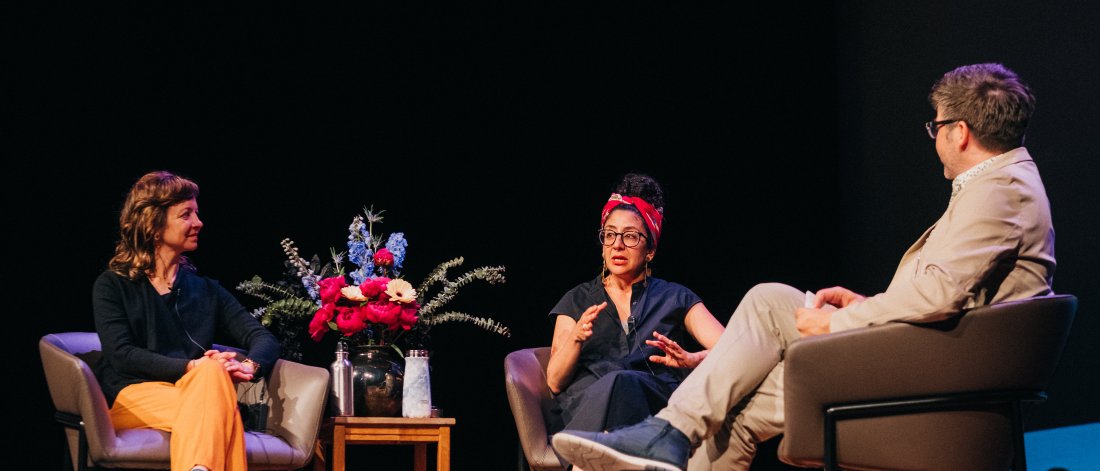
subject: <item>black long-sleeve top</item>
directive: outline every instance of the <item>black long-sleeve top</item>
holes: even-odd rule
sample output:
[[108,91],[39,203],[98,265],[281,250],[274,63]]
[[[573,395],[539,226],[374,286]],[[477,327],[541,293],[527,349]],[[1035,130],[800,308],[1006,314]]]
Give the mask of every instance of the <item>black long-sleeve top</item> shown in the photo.
[[248,351],[248,357],[261,365],[261,376],[271,372],[279,353],[279,342],[218,282],[180,267],[171,294],[161,296],[145,276],[133,281],[108,270],[97,278],[93,290],[93,306],[96,329],[101,340],[103,356],[95,372],[110,406],[126,385],[150,381],[176,382],[184,375],[189,361],[198,358],[216,342],[239,347]]

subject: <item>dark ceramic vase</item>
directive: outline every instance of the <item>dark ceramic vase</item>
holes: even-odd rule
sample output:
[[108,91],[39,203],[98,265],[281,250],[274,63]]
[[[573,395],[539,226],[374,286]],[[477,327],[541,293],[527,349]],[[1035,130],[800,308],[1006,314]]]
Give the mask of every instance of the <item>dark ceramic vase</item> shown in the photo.
[[352,347],[355,354],[352,358],[355,411],[355,416],[400,417],[402,400],[404,372],[400,357],[394,349],[388,346],[372,346]]

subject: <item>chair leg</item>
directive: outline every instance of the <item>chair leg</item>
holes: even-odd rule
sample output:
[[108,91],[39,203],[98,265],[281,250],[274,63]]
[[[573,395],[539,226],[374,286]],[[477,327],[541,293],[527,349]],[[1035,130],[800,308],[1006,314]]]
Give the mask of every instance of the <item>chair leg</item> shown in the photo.
[[88,446],[87,439],[84,428],[82,426],[80,430],[78,458],[79,462],[79,471],[88,471],[87,460],[88,462]]
[[827,471],[837,471],[839,468],[837,462],[837,452],[836,448],[837,444],[837,436],[836,438],[837,428],[836,417],[832,408],[827,408],[824,414],[824,429],[823,434],[824,438],[823,461],[823,469]]
[[72,457],[67,434],[64,430],[68,428],[74,429],[78,431],[78,449],[76,471],[95,471],[99,467],[94,467],[90,470],[87,463],[88,459],[88,444],[83,422],[79,416],[63,412],[57,411],[55,414],[55,420],[63,426],[63,435],[65,455],[65,465],[62,470],[68,471],[73,469],[71,461]]
[[1012,471],[1026,471],[1027,469],[1022,413],[1022,406],[1021,401],[1012,401],[1012,426],[1014,453]]
[[73,467],[73,460],[70,448],[66,434],[64,428],[62,430],[63,453],[62,466],[62,471],[76,471]]
[[530,471],[530,468],[525,456],[522,446],[522,443],[517,443],[517,457],[518,455],[517,464],[517,471]]

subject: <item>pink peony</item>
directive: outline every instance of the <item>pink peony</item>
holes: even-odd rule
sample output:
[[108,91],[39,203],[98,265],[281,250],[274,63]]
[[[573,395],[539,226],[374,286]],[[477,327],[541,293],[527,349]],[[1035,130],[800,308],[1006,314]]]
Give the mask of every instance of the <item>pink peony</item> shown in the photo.
[[338,328],[345,336],[349,336],[359,332],[366,328],[365,318],[364,317],[363,308],[357,307],[336,307],[336,312],[335,321]]
[[390,331],[396,328],[401,315],[401,305],[385,301],[374,301],[367,304],[366,309],[366,316],[371,323],[385,324]]
[[389,278],[383,277],[377,277],[369,280],[365,280],[360,286],[360,289],[363,295],[369,299],[373,299],[378,298],[379,294],[384,293],[390,280]]
[[321,300],[324,304],[336,302],[340,296],[341,289],[347,285],[346,281],[343,276],[337,276],[320,280],[318,284]]
[[409,330],[418,321],[417,313],[419,306],[417,303],[413,302],[408,304],[402,304],[399,322],[401,327],[405,330]]
[[328,322],[332,320],[334,313],[334,303],[327,303],[317,310],[309,325],[309,334],[314,341],[319,342],[330,329]]
[[376,266],[388,268],[394,266],[394,256],[389,250],[385,248],[381,248],[374,254],[373,261]]

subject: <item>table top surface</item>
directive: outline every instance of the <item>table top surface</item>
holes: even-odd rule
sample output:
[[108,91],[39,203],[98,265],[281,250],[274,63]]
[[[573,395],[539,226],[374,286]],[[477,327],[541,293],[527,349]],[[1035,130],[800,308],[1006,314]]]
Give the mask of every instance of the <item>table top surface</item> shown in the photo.
[[441,426],[445,425],[450,426],[456,423],[455,418],[415,418],[393,417],[366,417],[344,416],[331,417],[332,423],[342,425],[384,425],[388,426],[401,425],[430,425]]

